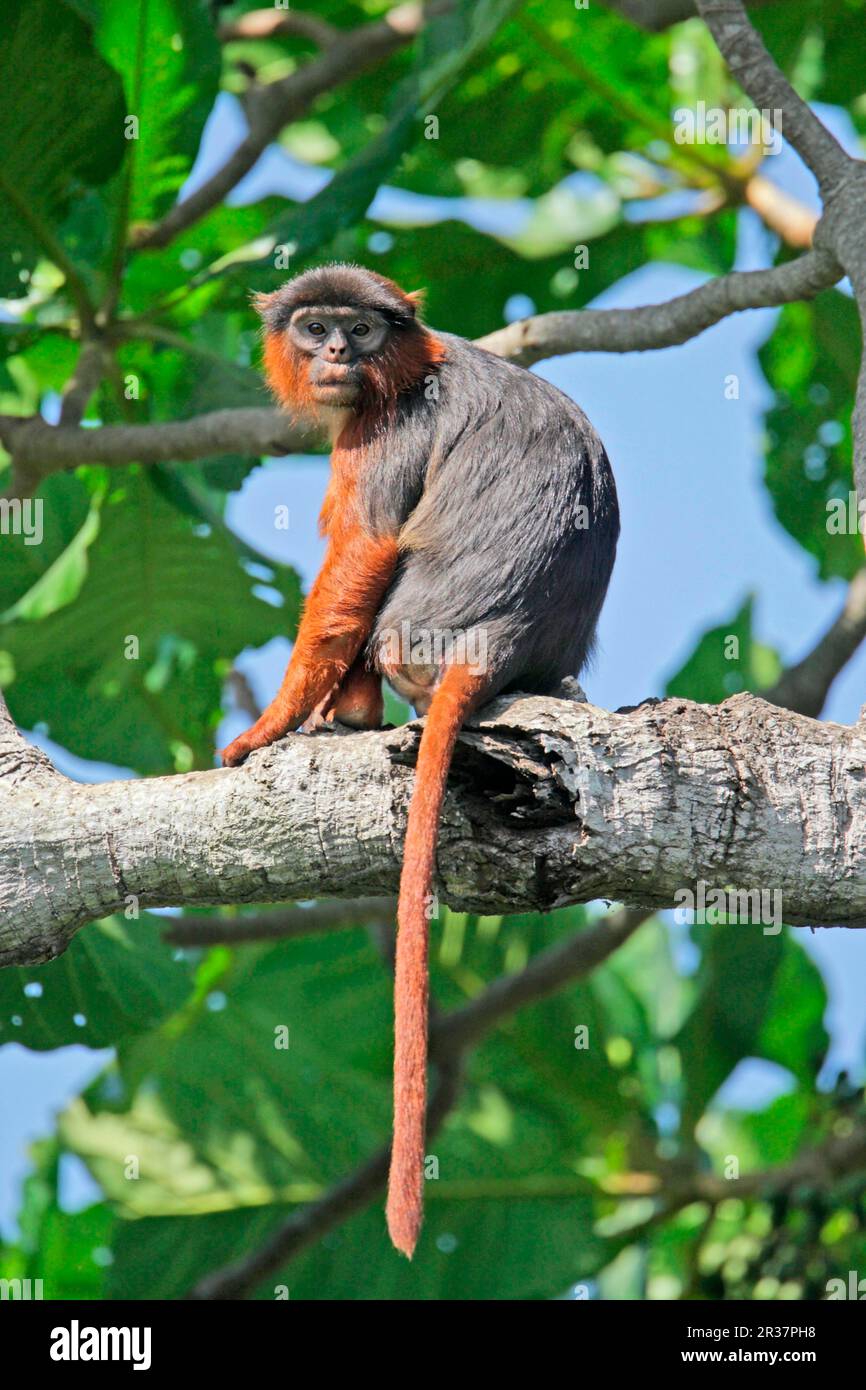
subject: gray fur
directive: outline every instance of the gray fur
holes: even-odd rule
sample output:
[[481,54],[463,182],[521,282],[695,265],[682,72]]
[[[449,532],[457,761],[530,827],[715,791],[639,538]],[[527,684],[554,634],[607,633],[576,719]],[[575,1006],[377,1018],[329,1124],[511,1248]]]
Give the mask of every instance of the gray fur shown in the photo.
[[[434,378],[402,397],[397,421],[373,441],[373,465],[365,472],[363,502],[366,523],[372,533],[399,532],[406,547],[377,618],[367,651],[371,665],[381,669],[387,635],[408,625],[413,641],[444,630],[480,629],[486,639],[489,696],[510,688],[549,692],[564,676],[579,674],[591,652],[597,623],[613,566],[620,525],[615,485],[604,447],[581,409],[548,382],[452,335],[436,334],[448,351]],[[588,510],[588,526],[581,530],[581,505]]]

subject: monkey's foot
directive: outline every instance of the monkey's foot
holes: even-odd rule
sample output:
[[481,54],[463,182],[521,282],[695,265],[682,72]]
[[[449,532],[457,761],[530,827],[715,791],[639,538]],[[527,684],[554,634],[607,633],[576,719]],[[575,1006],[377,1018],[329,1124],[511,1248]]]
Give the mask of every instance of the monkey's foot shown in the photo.
[[251,752],[269,745],[281,737],[285,731],[272,732],[265,730],[260,730],[255,726],[230,743],[221,753],[221,760],[224,767],[236,766],[244,762]]

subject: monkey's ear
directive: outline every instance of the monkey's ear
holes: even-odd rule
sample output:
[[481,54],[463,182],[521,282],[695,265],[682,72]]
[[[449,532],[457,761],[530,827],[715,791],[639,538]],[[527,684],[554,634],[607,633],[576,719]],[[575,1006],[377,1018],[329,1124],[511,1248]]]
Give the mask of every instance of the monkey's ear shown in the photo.
[[411,302],[417,313],[423,311],[427,292],[424,288],[407,293],[405,297]]
[[273,305],[277,298],[279,291],[274,291],[269,293],[263,292],[256,292],[252,294],[251,299],[252,304],[255,310],[263,320],[267,320],[267,313],[269,308]]

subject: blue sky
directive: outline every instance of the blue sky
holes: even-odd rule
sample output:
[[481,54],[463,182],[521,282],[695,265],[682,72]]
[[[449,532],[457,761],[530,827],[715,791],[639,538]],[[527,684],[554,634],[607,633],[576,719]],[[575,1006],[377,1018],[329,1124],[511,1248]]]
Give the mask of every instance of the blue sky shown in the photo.
[[[688,344],[654,353],[620,355],[584,354],[558,359],[536,369],[581,403],[604,439],[616,473],[624,524],[616,568],[601,625],[599,658],[584,681],[590,700],[613,709],[662,692],[666,677],[682,663],[703,631],[735,613],[748,593],[755,593],[757,634],[792,661],[808,650],[842,605],[844,585],[817,583],[814,563],[777,525],[761,481],[762,414],[771,396],[755,362],[754,349],[771,332],[775,310],[732,317]],[[9,1231],[26,1165],[26,1144],[51,1129],[54,1115],[102,1065],[103,1056],[79,1047],[38,1055],[13,1044],[0,1050],[3,1127],[0,1137],[0,1227]],[[229,523],[260,550],[293,564],[310,580],[322,554],[316,523],[326,479],[326,463],[319,459],[275,460],[252,474],[229,508]],[[833,1063],[861,1072],[866,1021],[866,931],[829,931],[801,936],[829,983]],[[424,221],[461,213],[475,225],[494,229],[523,215],[519,207],[415,198],[386,189],[378,195],[373,211],[384,219],[423,215]],[[272,192],[311,197],[325,178],[272,147],[238,189],[234,201],[250,202]],[[597,307],[625,307],[662,300],[694,287],[703,278],[680,267],[652,264],[621,281],[596,302]],[[206,176],[241,131],[237,102],[223,95],[211,120],[190,187]],[[835,684],[824,717],[852,723],[866,697],[866,653],[863,648]],[[778,1068],[747,1063],[726,1087],[725,1098],[735,1103],[762,1105],[786,1083]],[[271,697],[289,654],[289,642],[277,636],[262,652],[247,654],[243,662],[262,703]],[[752,212],[741,213],[738,265],[748,269],[769,263],[773,243]],[[786,148],[766,166],[770,177],[803,200],[815,204],[813,180]],[[83,780],[100,780],[118,771],[80,761],[46,743],[61,769]],[[72,1163],[64,1193],[71,1205],[90,1199],[94,1191],[80,1166]],[[821,115],[851,150],[855,134],[840,113],[822,108]],[[288,533],[272,530],[273,506],[288,502],[292,523]],[[725,399],[724,380],[733,372],[741,379],[739,400]],[[222,742],[239,732],[246,721],[236,715],[225,721]],[[491,324],[502,306],[491,306]]]

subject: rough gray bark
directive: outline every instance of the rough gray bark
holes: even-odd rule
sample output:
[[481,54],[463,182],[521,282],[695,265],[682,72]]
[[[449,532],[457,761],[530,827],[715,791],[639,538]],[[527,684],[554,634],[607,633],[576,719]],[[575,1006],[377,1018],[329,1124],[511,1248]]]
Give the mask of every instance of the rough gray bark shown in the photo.
[[[786,922],[866,926],[866,721],[851,727],[813,721],[742,694],[715,708],[675,699],[612,713],[585,703],[530,697],[500,699],[472,721],[461,737],[443,820],[439,857],[439,893],[450,906],[478,911],[539,910],[605,897],[640,907],[670,907],[677,891],[703,880],[710,887],[780,891]],[[31,963],[56,956],[82,924],[137,900],[140,907],[267,902],[392,892],[397,886],[418,723],[377,733],[295,735],[253,755],[243,768],[97,785],[76,785],[36,764],[32,780],[10,749],[0,768],[0,964]]]

